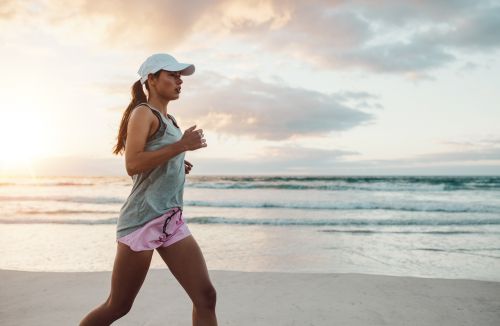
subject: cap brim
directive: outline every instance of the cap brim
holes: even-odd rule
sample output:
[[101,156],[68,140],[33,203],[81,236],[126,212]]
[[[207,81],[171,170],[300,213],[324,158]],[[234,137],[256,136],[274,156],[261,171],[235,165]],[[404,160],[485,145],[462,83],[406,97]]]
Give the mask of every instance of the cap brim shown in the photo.
[[164,70],[177,72],[178,70],[182,75],[186,76],[191,75],[195,72],[195,66],[192,64],[182,63],[178,63],[174,65],[170,65],[163,68]]

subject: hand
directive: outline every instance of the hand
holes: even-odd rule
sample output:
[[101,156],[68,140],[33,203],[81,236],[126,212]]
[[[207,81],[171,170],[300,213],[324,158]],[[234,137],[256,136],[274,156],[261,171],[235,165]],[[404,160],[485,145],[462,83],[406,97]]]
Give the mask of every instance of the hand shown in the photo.
[[185,170],[185,174],[189,174],[189,173],[193,166],[189,161],[185,160],[184,159]]
[[202,129],[195,130],[196,126],[197,125],[195,125],[185,130],[185,131],[182,137],[182,138],[178,141],[182,143],[186,151],[188,150],[193,151],[191,150],[196,150],[203,147],[207,147],[207,145],[206,140],[202,137],[204,137]]

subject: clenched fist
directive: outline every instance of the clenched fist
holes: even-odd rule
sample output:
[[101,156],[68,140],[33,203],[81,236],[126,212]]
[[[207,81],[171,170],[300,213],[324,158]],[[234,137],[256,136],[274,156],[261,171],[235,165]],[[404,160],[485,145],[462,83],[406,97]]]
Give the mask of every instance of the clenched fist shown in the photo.
[[196,126],[197,125],[195,125],[191,127],[187,129],[186,129],[182,137],[179,142],[181,142],[186,150],[192,151],[203,147],[207,147],[207,145],[206,140],[202,137],[204,137],[202,129],[195,130]]

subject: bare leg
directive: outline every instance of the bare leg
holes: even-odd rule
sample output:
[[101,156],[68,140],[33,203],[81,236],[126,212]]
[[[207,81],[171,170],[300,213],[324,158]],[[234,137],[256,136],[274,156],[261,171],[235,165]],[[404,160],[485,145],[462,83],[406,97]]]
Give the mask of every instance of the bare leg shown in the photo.
[[216,291],[211,282],[209,276],[205,261],[200,248],[192,235],[191,235],[167,247],[160,247],[156,249],[174,276],[185,290],[193,302],[193,326],[217,326],[217,321],[215,312],[216,300]]
[[111,287],[111,292],[106,302],[102,304],[89,313],[81,322],[79,326],[107,326],[127,314],[130,310],[137,294],[143,284],[149,268],[153,252],[153,250],[149,250],[138,252],[133,252],[127,245],[117,242],[117,253],[115,259],[112,276]]

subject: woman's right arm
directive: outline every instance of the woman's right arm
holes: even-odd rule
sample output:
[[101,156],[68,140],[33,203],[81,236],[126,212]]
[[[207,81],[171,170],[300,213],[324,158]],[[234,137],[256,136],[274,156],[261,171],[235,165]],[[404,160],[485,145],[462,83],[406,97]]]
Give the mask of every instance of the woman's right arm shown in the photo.
[[150,112],[149,108],[140,106],[133,110],[128,123],[127,132],[127,138],[125,146],[125,153],[126,169],[129,176],[152,169],[166,162],[177,155],[185,151],[192,150],[208,146],[201,135],[202,130],[194,130],[196,125],[189,128],[185,131],[183,136],[178,142],[165,146],[158,150],[154,151],[144,151],[147,139],[156,117]]

